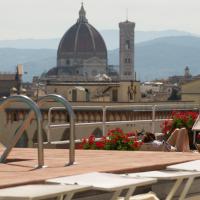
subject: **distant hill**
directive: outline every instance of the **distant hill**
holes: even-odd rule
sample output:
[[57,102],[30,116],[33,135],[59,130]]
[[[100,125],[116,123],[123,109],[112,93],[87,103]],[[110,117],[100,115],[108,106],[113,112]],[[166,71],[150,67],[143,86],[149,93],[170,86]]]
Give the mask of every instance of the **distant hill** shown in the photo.
[[[188,32],[173,30],[166,30],[164,31],[136,31],[135,36],[135,42],[138,43],[139,43],[151,40],[158,38],[176,36],[193,36],[193,34]],[[101,31],[101,33],[104,38],[108,49],[111,50],[115,49],[119,47],[119,31],[117,30],[105,30]]]
[[[178,37],[171,37],[161,38],[149,41],[136,44],[135,51],[135,69],[138,75],[137,74],[138,79],[143,80],[151,80],[157,78],[163,78],[174,75],[183,75],[185,66],[189,66],[190,70],[193,75],[200,74],[200,38],[191,36],[180,36]],[[109,52],[109,63],[114,64],[119,64],[119,53],[118,49]]]
[[60,40],[59,38],[56,38],[52,39],[26,39],[8,40],[0,40],[0,48],[8,48],[25,49],[57,49]]
[[[183,75],[185,66],[187,65],[190,67],[192,75],[200,74],[200,38],[192,36],[177,36],[173,37],[169,37],[159,38],[153,40],[140,43],[136,44],[135,67],[137,74],[138,79],[143,80],[151,80],[155,78],[163,78],[174,75]],[[31,78],[34,75],[38,75],[56,65],[56,49],[20,49],[0,48],[0,67],[1,71],[13,71],[16,64],[20,63],[24,64],[24,71],[27,71],[28,73],[25,77],[26,80]],[[119,54],[118,49],[116,49],[108,52],[109,64],[119,64]]]
[[15,70],[15,66],[18,64],[23,64],[24,66],[24,71],[29,73],[24,75],[24,80],[28,80],[31,81],[33,76],[38,75],[56,65],[56,50],[46,49],[24,49],[4,48],[0,48],[0,71],[3,72],[10,72]]
[[[60,38],[56,38],[52,39],[29,39],[9,40],[0,40],[0,48],[7,48],[28,49],[57,49],[59,44]],[[164,31],[136,31],[135,38],[135,42],[138,43],[162,37],[175,36],[189,36],[194,35],[191,33],[182,31],[172,30],[168,30]],[[119,47],[119,30],[102,30],[101,33],[109,50],[115,49]]]

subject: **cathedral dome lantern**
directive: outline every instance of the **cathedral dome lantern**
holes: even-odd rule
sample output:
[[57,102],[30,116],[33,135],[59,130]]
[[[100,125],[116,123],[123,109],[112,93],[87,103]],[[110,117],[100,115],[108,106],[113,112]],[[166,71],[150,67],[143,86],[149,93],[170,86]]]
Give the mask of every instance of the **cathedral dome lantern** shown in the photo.
[[[101,68],[104,74],[106,69],[107,63],[107,49],[104,40],[101,35],[92,25],[88,23],[86,16],[86,12],[84,8],[83,3],[79,12],[79,17],[76,23],[65,33],[60,42],[57,53],[57,67],[76,67],[80,68],[82,66],[86,65],[84,70],[92,64],[93,68],[97,65]],[[70,69],[70,74],[73,74],[72,69]],[[83,70],[78,70],[79,73]],[[66,71],[68,70],[63,70]]]
[[87,23],[88,21],[86,17],[86,12],[83,6],[83,2],[81,8],[79,12],[79,17],[78,22],[81,21],[79,22],[83,22]]

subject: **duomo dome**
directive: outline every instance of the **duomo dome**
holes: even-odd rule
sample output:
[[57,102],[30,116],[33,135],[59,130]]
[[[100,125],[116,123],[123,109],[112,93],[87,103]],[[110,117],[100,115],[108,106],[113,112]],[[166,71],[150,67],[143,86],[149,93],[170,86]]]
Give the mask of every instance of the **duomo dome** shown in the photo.
[[[64,35],[60,42],[57,55],[59,59],[63,58],[67,54],[68,54],[70,59],[70,54],[74,54],[74,56],[87,59],[91,57],[91,56],[95,56],[101,58],[107,59],[107,51],[105,43],[102,37],[98,31],[91,25],[90,25],[85,17],[80,15],[80,17],[77,22],[77,23],[72,26]],[[84,14],[83,6],[81,10]]]
[[79,17],[76,23],[65,33],[60,42],[57,53],[57,69],[51,70],[48,72],[52,73],[52,70],[57,72],[58,75],[65,75],[63,74],[69,75],[80,76],[93,77],[98,74],[102,74],[106,73],[107,63],[107,49],[104,41],[101,35],[93,26],[88,23],[83,5],[82,5],[79,13]]

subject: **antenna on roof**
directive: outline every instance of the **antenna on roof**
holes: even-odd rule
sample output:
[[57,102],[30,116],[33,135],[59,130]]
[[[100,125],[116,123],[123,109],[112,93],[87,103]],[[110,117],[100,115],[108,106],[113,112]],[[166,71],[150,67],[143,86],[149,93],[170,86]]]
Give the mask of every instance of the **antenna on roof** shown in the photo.
[[129,18],[128,14],[130,14],[128,12],[128,8],[126,8],[126,21],[128,21],[128,16]]

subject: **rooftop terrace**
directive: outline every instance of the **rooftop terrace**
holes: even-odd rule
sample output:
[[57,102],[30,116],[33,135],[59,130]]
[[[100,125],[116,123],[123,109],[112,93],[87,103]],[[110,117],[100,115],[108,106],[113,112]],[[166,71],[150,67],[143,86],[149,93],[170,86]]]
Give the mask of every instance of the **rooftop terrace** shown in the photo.
[[48,179],[57,177],[64,176],[79,174],[96,171],[101,172],[124,173],[136,172],[154,170],[163,169],[167,166],[177,163],[200,159],[200,154],[196,153],[161,152],[124,151],[106,151],[84,150],[76,150],[76,162],[77,164],[66,167],[63,166],[68,162],[68,150],[58,149],[44,149],[45,159],[45,164],[49,167],[40,169],[35,169],[35,165],[37,165],[37,149],[25,149],[21,148],[21,149],[14,148],[11,152],[5,164],[0,164],[0,188],[4,188],[19,185],[23,185],[33,183],[41,183]]

